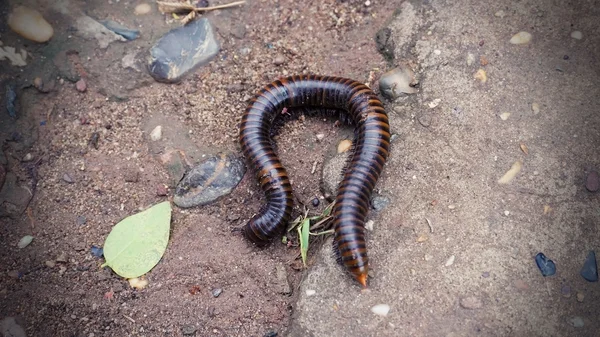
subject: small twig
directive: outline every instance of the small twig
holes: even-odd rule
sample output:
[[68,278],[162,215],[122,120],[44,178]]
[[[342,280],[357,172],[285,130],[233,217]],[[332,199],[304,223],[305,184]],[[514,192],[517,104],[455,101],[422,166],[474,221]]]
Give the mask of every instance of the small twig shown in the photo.
[[310,227],[310,231],[312,231],[321,227],[325,227],[323,225],[332,219],[332,217],[331,216],[327,216],[312,226]]
[[135,324],[136,322],[134,319],[124,314],[123,315],[124,317],[131,322]]
[[238,6],[246,3],[246,1],[238,1],[227,4],[214,6],[210,7],[201,7],[199,8],[189,4],[159,1],[157,1],[158,6],[160,11],[164,13],[175,13],[179,12],[184,11],[204,12],[214,10]]
[[329,234],[333,234],[334,232],[334,231],[332,228],[331,230],[327,230],[322,232],[316,233],[309,232],[309,235],[316,236],[324,235]]
[[434,232],[433,227],[431,221],[427,218],[424,219],[426,220],[429,227],[431,233],[433,233]]

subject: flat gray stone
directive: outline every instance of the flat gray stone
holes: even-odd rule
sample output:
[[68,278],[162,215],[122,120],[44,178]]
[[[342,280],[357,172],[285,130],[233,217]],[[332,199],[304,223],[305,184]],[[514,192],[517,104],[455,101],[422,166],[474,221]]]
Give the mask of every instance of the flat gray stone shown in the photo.
[[210,156],[189,171],[178,185],[175,191],[173,200],[176,205],[183,208],[187,208],[211,203],[220,197],[229,194],[238,184],[244,176],[246,169],[243,159],[231,153],[220,153]]
[[184,26],[171,30],[166,34],[151,48],[148,60],[148,68],[149,72],[154,79],[160,82],[177,82],[186,74],[192,70],[209,62],[219,52],[220,47],[215,34],[213,26],[207,18],[193,21]]

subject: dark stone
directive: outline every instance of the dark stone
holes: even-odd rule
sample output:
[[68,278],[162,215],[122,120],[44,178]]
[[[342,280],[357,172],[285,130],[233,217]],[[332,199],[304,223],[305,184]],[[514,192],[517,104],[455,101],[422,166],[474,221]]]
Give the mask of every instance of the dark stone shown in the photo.
[[543,276],[551,276],[555,274],[556,272],[556,267],[554,262],[546,257],[543,253],[538,253],[535,258],[536,263]]
[[63,181],[64,181],[70,184],[74,183],[74,179],[67,173],[66,172],[63,176]]
[[100,136],[98,132],[93,132],[91,136],[89,141],[90,145],[91,145],[96,149],[98,149],[98,144]]
[[16,103],[17,95],[15,89],[15,85],[13,84],[7,84],[6,87],[6,108],[8,113],[10,117],[15,118],[16,118],[17,114],[16,107]]
[[585,279],[590,282],[598,282],[599,278],[598,277],[598,273],[596,257],[594,251],[590,251],[587,256],[583,266],[579,274]]
[[245,173],[246,167],[243,160],[231,153],[218,153],[218,154],[210,156],[201,162],[189,172],[185,176],[176,188],[173,201],[179,207],[186,208],[208,204],[216,200],[220,197],[228,194],[238,185]]
[[264,337],[277,337],[278,335],[279,334],[275,331],[269,331],[262,336]]
[[318,207],[320,203],[319,199],[318,198],[314,198],[312,201],[313,208],[314,207]]
[[191,325],[186,325],[181,328],[182,333],[184,336],[188,336],[195,335],[197,330],[197,329],[195,326]]
[[586,179],[586,183],[585,185],[589,192],[595,192],[599,190],[600,188],[600,176],[597,171],[596,171],[591,170],[588,174]]
[[162,82],[178,82],[187,73],[196,68],[209,62],[219,52],[220,47],[215,35],[213,27],[207,17],[202,19],[193,21],[184,26],[176,28],[166,34],[151,48],[148,63],[148,68],[149,72],[155,80]]
[[30,189],[24,186],[19,185],[17,177],[13,172],[7,172],[5,176],[5,181],[0,191],[0,217],[7,216],[15,218],[22,214],[28,205],[32,197],[32,194]]
[[395,45],[394,41],[392,38],[392,32],[390,28],[386,27],[381,29],[376,33],[375,40],[377,49],[388,62],[394,61],[395,55],[394,56]]
[[140,35],[140,31],[136,30],[130,29],[114,21],[110,20],[105,20],[101,21],[98,21],[108,29],[130,41],[133,40],[137,39]]
[[85,225],[87,221],[87,218],[84,216],[77,216],[77,217],[76,221],[78,225]]

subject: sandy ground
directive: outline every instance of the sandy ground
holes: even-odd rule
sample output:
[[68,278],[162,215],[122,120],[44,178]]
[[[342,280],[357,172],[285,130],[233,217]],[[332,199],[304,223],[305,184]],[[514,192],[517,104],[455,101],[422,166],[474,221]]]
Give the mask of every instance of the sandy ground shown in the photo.
[[[149,15],[133,16],[136,1],[24,1],[42,12],[55,29],[55,37],[45,45],[25,41],[0,22],[2,44],[26,49],[30,56],[24,69],[0,60],[0,79],[3,89],[0,129],[4,167],[33,197],[24,211],[0,219],[0,318],[13,317],[32,336],[347,336],[598,336],[600,317],[600,288],[578,275],[587,253],[600,247],[598,195],[585,190],[587,172],[599,168],[600,122],[597,111],[600,44],[597,2],[566,3],[501,1],[489,6],[476,1],[360,1],[249,1],[247,5],[209,14],[223,48],[216,58],[178,84],[158,84],[142,69],[124,68],[123,57],[133,58],[139,67],[155,40],[179,24],[157,12],[155,3]],[[131,289],[126,281],[99,266],[103,262],[89,253],[92,245],[101,246],[114,224],[148,206],[169,199],[156,191],[172,183],[148,134],[157,125],[169,126],[163,141],[198,155],[222,150],[239,151],[236,128],[248,99],[259,87],[282,75],[316,73],[348,77],[368,83],[378,92],[377,78],[400,63],[411,67],[419,80],[418,93],[384,101],[396,139],[377,191],[392,201],[384,210],[369,212],[375,228],[367,234],[372,270],[368,290],[363,290],[334,261],[329,238],[309,251],[309,270],[302,269],[296,245],[275,244],[263,250],[251,246],[236,231],[260,208],[260,189],[248,173],[233,193],[208,206],[184,210],[174,207],[170,244],[161,262],[146,276],[150,285],[142,290]],[[288,122],[275,138],[282,161],[288,168],[298,199],[308,205],[319,193],[319,171],[349,130],[328,119],[308,118]],[[140,40],[113,43],[106,48],[73,32],[73,20],[83,12],[92,17],[118,21],[143,32]],[[5,83],[18,83],[19,119],[13,120],[5,113]],[[544,278],[533,261],[540,251],[556,262],[557,274]],[[394,45],[387,59],[377,51],[376,32],[387,27]],[[497,183],[516,161],[523,163],[520,173],[507,185]],[[528,45],[512,45],[508,40],[520,30],[533,34]],[[370,309],[377,304],[390,305],[388,316],[375,316]],[[43,94],[30,85],[39,76],[51,90]],[[34,235],[34,242],[22,250],[16,247],[23,235]],[[87,92],[77,92],[74,81],[85,79]],[[18,2],[0,4],[2,18]],[[485,84],[473,76],[480,68],[488,75]],[[88,142],[95,132],[99,135],[97,148]],[[281,291],[287,281],[292,287],[291,295]],[[582,31],[582,39],[571,38],[572,31]],[[278,277],[277,269],[286,271],[286,281]],[[322,212],[323,203],[310,212]],[[21,160],[30,152],[32,161]]]

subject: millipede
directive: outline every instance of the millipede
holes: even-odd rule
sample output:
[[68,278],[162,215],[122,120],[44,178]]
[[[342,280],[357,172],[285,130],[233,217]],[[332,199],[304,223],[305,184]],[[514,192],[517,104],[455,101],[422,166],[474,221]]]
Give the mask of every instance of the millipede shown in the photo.
[[263,87],[250,101],[241,119],[239,139],[242,151],[250,167],[256,172],[256,176],[267,202],[258,213],[242,229],[244,236],[250,241],[258,245],[268,244],[272,239],[283,234],[291,217],[294,203],[292,188],[287,172],[275,152],[271,141],[270,132],[274,121],[283,109],[303,107],[339,110],[345,112],[355,128],[355,136],[353,149],[339,186],[332,212],[334,232],[334,251],[345,267],[362,286],[366,288],[369,269],[364,224],[370,205],[371,195],[382,171],[389,154],[390,132],[388,118],[382,103],[374,92],[364,84],[349,78],[314,75],[296,75],[277,80]]

